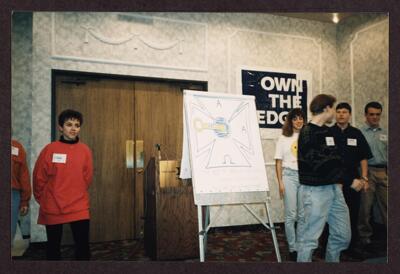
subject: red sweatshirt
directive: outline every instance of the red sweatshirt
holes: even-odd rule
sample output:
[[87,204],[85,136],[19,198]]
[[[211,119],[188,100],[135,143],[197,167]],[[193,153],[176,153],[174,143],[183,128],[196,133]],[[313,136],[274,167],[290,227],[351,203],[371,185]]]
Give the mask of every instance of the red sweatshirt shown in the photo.
[[32,191],[31,190],[30,178],[26,160],[26,153],[23,147],[19,142],[15,140],[11,140],[11,185],[12,189],[20,190],[21,195],[20,204],[20,208],[25,206],[29,206],[29,199],[30,201]]
[[34,167],[33,176],[33,184],[34,196],[40,206],[38,224],[42,224],[46,225],[67,223],[79,220],[89,219],[89,196],[88,189],[93,177],[93,170],[92,155],[90,150],[87,145],[79,142],[72,144],[59,141],[48,144],[41,152]]

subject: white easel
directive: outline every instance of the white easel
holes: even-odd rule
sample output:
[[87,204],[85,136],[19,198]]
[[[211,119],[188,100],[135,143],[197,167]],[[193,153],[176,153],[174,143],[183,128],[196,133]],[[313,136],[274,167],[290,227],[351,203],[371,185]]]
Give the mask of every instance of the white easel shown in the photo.
[[[209,205],[197,205],[198,211],[199,242],[200,262],[205,262],[205,256],[207,244],[207,234],[210,228],[213,227],[213,223],[210,223],[209,209]],[[269,192],[268,195],[267,200],[265,203],[266,211],[269,225],[263,221],[261,217],[245,203],[241,204],[242,206],[246,208],[248,212],[252,215],[266,228],[271,231],[272,235],[273,241],[276,257],[278,262],[281,262],[281,258],[276,233],[274,224],[271,218],[269,207],[270,199]],[[206,213],[203,219],[203,206],[206,206]],[[216,215],[222,210],[224,205],[220,205],[219,209]]]
[[[213,225],[210,221],[209,206],[214,205],[222,207],[226,205],[241,205],[264,226],[271,231],[277,260],[281,261],[275,229],[269,210],[270,198],[267,175],[266,174],[255,105],[255,97],[247,95],[236,95],[219,93],[184,90],[184,131],[181,173],[181,179],[192,178],[194,199],[198,209],[198,217],[200,261],[204,263],[207,240],[207,233]],[[267,219],[267,223],[247,205],[265,203]],[[206,206],[206,213],[203,218],[203,206]]]

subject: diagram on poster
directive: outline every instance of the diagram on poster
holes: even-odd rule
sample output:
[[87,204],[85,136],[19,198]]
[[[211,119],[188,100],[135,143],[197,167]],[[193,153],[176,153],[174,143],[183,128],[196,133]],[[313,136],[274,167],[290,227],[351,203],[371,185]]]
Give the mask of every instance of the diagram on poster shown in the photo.
[[[217,116],[205,106],[201,104],[201,99],[198,99],[199,104],[190,104],[193,111],[193,121],[195,145],[197,154],[195,157],[199,157],[204,151],[208,160],[206,165],[206,169],[224,167],[249,167],[252,165],[245,156],[255,154],[252,147],[248,123],[248,113],[249,103],[242,103],[231,113],[227,112],[225,117]],[[215,103],[215,108],[224,108],[224,103],[217,99]]]
[[[181,171],[191,169],[195,192],[202,193],[246,192],[257,191],[268,191],[268,186],[256,114],[254,97],[243,95],[230,95],[219,93],[189,91],[185,90],[184,95],[184,150]],[[190,167],[184,165],[189,163],[187,153],[190,153]]]

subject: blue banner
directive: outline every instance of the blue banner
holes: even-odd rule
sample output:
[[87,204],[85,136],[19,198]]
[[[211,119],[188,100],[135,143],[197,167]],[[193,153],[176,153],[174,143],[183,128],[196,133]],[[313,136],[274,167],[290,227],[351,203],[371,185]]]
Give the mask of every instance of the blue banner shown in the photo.
[[306,79],[309,77],[302,77],[301,73],[286,72],[250,70],[241,69],[242,93],[245,95],[252,95],[256,97],[256,105],[259,127],[262,128],[281,128],[283,125],[285,117],[290,110],[294,108],[301,108],[307,116],[307,97],[311,79]]

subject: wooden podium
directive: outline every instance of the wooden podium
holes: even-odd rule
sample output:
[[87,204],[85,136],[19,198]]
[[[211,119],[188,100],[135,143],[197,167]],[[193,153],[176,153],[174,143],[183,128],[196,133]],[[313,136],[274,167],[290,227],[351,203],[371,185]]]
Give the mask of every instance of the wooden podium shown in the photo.
[[154,260],[169,260],[176,259],[195,258],[199,256],[198,235],[197,209],[194,203],[193,190],[191,184],[185,184],[178,177],[177,161],[158,161],[153,156],[150,160],[146,168],[144,177],[145,197],[145,214],[144,237],[145,249],[147,256]]

